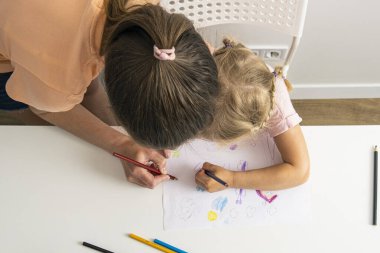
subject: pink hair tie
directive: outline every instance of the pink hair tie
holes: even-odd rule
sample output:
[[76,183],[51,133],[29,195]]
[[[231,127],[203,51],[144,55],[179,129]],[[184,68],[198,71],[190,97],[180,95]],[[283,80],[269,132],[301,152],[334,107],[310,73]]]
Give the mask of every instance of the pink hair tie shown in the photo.
[[153,48],[154,50],[154,57],[160,60],[174,60],[175,58],[175,48],[173,47],[170,49],[159,49],[155,44]]

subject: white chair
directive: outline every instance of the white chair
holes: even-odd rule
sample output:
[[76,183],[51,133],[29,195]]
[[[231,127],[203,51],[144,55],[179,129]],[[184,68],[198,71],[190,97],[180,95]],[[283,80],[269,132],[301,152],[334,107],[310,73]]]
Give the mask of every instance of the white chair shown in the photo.
[[259,25],[292,36],[292,42],[283,63],[284,69],[283,75],[286,76],[290,65],[300,41],[302,34],[308,0],[161,0],[160,3],[166,10],[172,13],[182,13],[194,22],[195,28],[202,28],[210,26],[225,24],[246,24]]

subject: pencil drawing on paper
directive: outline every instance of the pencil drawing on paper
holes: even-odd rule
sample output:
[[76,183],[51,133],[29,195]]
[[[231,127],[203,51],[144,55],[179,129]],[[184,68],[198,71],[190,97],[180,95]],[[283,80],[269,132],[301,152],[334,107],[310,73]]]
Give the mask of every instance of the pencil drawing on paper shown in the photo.
[[203,228],[225,226],[265,224],[272,224],[278,222],[289,222],[306,220],[310,215],[309,208],[310,187],[297,187],[283,191],[267,191],[238,188],[229,188],[218,192],[210,193],[198,186],[195,181],[195,175],[202,167],[206,161],[229,170],[245,173],[250,169],[262,168],[282,162],[274,141],[268,134],[253,139],[243,140],[233,144],[221,146],[204,140],[195,140],[185,145],[180,147],[180,155],[168,160],[168,171],[182,180],[176,184],[169,182],[164,184],[163,206],[164,210],[164,229]]
[[[239,189],[237,194],[237,198],[235,202],[237,204],[242,204],[243,200],[243,194],[244,196],[246,192],[245,189]],[[242,172],[245,172],[247,167],[247,161],[241,161],[238,166]]]
[[228,203],[228,199],[227,197],[223,197],[221,196],[219,197],[214,200],[213,199],[212,205],[211,205],[213,209],[219,211],[219,212],[223,212],[223,210],[227,204]]
[[180,151],[181,150],[173,150],[172,155],[173,158],[179,158],[181,154]]
[[237,149],[238,145],[239,144],[233,144],[229,146],[229,149],[232,150],[232,151]]
[[263,199],[270,204],[271,203],[276,199],[278,195],[271,195],[271,192],[267,193],[269,194],[267,195],[260,190],[256,190],[257,195],[261,198]]
[[177,211],[177,216],[181,219],[183,220],[187,220],[191,218],[193,214],[195,206],[194,200],[190,198],[184,198],[186,199],[182,199],[179,203]]
[[208,212],[207,218],[208,216],[208,219],[210,222],[215,221],[218,217],[217,213],[215,211],[211,210]]
[[251,218],[253,217],[256,210],[256,207],[254,206],[250,206],[252,205],[246,207],[246,214],[247,218]]
[[211,206],[212,210],[209,210],[207,214],[207,217],[210,222],[214,221],[218,219],[218,214],[221,214],[226,206],[228,202],[228,198],[226,197],[219,196],[219,197],[213,200],[211,204]]

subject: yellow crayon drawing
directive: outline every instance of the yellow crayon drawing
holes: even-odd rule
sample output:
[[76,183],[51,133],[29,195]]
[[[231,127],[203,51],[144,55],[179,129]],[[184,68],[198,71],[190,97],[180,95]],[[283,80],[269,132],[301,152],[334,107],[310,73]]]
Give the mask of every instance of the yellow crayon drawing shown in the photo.
[[174,150],[172,153],[172,157],[175,158],[181,157],[180,156],[180,151],[178,150]]
[[208,212],[208,220],[211,221],[215,221],[217,218],[217,213],[211,210]]

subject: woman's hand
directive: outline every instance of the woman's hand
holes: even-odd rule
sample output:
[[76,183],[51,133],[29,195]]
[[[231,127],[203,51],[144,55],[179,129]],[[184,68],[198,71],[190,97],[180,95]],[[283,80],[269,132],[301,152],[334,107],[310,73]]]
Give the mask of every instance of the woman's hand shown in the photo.
[[146,169],[139,167],[125,161],[121,160],[128,181],[139,185],[145,187],[153,189],[156,186],[162,182],[170,179],[167,174],[166,167],[166,158],[170,157],[171,150],[167,150],[159,151],[148,148],[143,147],[136,143],[131,139],[125,141],[117,148],[117,152],[135,160],[141,163],[146,164],[153,162],[163,175],[154,175]]
[[234,172],[229,170],[227,170],[219,166],[211,164],[212,163],[207,163],[207,162],[203,164],[202,169],[197,172],[195,178],[196,183],[201,187],[209,192],[215,192],[220,191],[226,189],[226,187],[212,178],[205,174],[205,170],[206,170],[213,173],[214,175],[222,180],[227,183],[230,187],[233,186],[234,176]]

